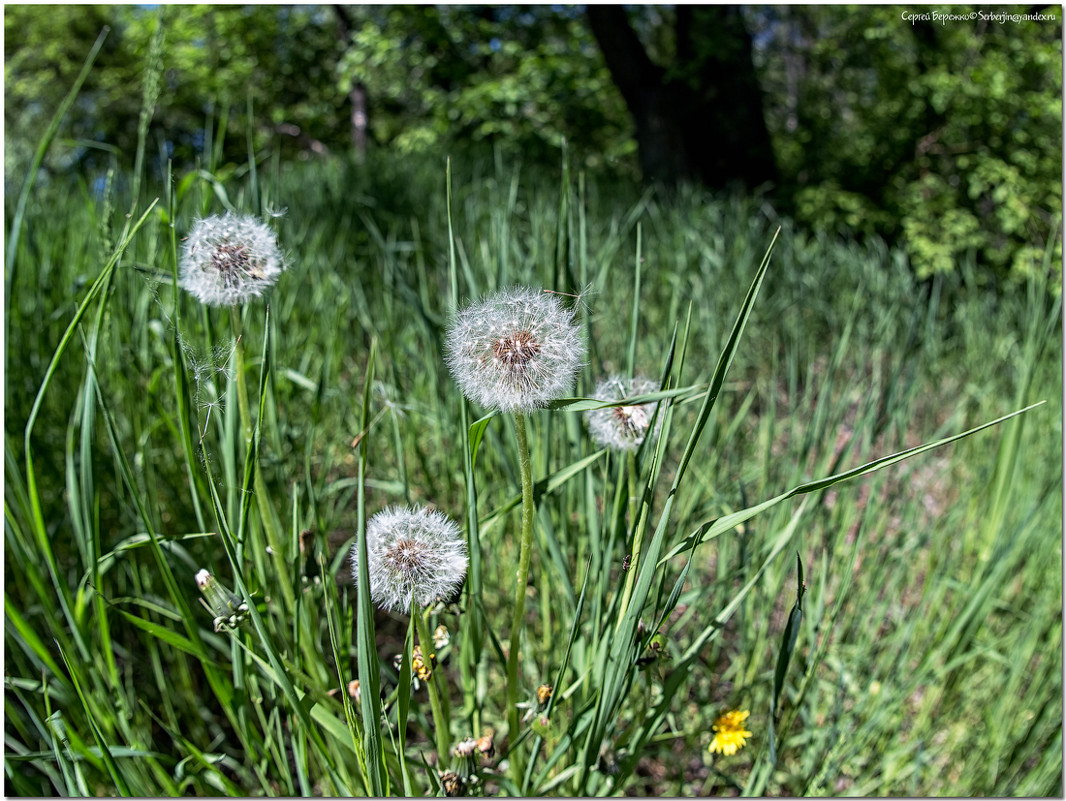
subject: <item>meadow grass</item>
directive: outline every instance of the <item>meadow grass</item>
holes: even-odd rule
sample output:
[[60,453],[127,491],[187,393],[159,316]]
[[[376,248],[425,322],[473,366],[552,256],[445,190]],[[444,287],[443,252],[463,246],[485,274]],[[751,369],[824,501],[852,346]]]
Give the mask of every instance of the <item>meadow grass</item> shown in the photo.
[[[898,250],[797,229],[760,201],[683,190],[667,198],[600,177],[489,159],[380,159],[284,165],[272,157],[144,182],[119,172],[105,188],[59,182],[34,188],[6,217],[21,229],[9,278],[5,383],[5,763],[8,794],[261,795],[440,793],[446,769],[465,778],[465,793],[492,795],[1061,795],[1061,305],[1040,286],[984,285],[974,265],[919,285]],[[592,403],[564,400],[527,418],[535,533],[517,675],[519,715],[507,706],[507,668],[523,495],[516,427],[464,401],[443,363],[444,334],[457,303],[515,283],[575,294],[590,353],[573,396],[587,398],[603,375],[642,373],[658,384],[663,430],[630,460],[591,443],[580,412]],[[354,589],[347,555],[373,512],[392,504],[429,504],[459,521],[469,538],[470,566],[463,595],[430,611],[425,630],[446,626],[434,676],[443,710],[411,682],[415,626],[406,614],[374,612],[364,584]],[[292,265],[266,300],[230,310],[204,308],[175,286],[179,241],[196,217],[230,208],[267,217]],[[204,567],[249,607],[246,621],[216,631],[193,578]],[[846,482],[812,483],[966,431],[1043,400],[1044,404],[969,436]],[[731,756],[709,754],[714,718],[729,709],[750,709],[748,746]],[[493,735],[492,757],[441,755],[434,719],[450,720],[447,743]]]

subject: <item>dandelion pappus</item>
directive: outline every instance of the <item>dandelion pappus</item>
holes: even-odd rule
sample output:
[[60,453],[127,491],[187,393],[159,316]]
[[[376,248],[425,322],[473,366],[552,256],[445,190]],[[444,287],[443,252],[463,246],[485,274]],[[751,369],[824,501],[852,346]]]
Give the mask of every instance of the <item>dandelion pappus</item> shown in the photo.
[[613,415],[622,429],[633,438],[642,436],[647,429],[649,423],[648,414],[643,406],[619,406],[613,408]]

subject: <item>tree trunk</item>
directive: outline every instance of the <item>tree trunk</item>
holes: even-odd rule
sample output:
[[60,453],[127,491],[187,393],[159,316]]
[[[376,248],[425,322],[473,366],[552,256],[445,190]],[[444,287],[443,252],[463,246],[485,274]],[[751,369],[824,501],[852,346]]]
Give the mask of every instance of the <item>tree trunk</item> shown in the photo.
[[[350,121],[352,142],[359,159],[365,158],[367,143],[368,116],[367,93],[365,85],[361,82],[355,82],[347,95],[351,106]],[[352,24],[351,18],[346,7],[342,5],[336,4],[332,6],[338,20],[338,33],[343,43],[346,47],[351,44]]]
[[770,138],[763,115],[762,96],[753,65],[751,41],[737,7],[677,5],[676,14],[677,57],[669,72],[651,61],[620,6],[589,5],[588,20],[614,80],[624,98],[635,123],[639,159],[645,180],[670,184],[693,178],[712,188],[742,187],[749,190],[778,178]]

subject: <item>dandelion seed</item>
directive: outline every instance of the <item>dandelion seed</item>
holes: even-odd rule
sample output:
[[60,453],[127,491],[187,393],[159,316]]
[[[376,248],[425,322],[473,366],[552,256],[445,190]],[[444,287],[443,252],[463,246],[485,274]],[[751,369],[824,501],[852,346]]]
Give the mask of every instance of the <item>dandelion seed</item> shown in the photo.
[[542,407],[569,392],[584,361],[585,346],[573,312],[557,296],[517,286],[499,292],[463,307],[449,328],[446,339],[446,362],[461,391],[471,400],[485,407],[507,412],[527,413]]
[[[620,450],[635,450],[640,447],[648,431],[655,409],[655,402],[634,406],[619,406],[590,410],[585,413],[586,424],[593,439],[602,447]],[[628,379],[618,376],[611,376],[598,384],[592,396],[595,400],[608,401],[617,401],[657,391],[659,387],[650,380],[640,377]]]
[[744,722],[748,717],[750,712],[746,710],[735,710],[723,713],[714,722],[712,727],[715,733],[714,737],[708,749],[711,753],[721,753],[730,757],[746,744],[746,739],[751,737],[752,733],[744,728]]
[[219,409],[220,413],[224,406],[223,401],[225,397],[225,393],[219,393],[218,395],[198,402],[198,409],[202,412],[206,411],[206,416],[202,428],[200,429],[201,437],[205,434],[209,426],[211,414],[214,409]]
[[[468,560],[465,541],[458,526],[443,514],[426,508],[389,507],[371,518],[367,524],[367,548],[371,598],[376,605],[388,611],[410,611],[412,601],[422,608],[442,597],[447,598],[460,587],[466,575]],[[351,548],[352,580],[358,583],[358,543]]]
[[184,243],[180,261],[179,285],[202,302],[210,306],[231,306],[261,295],[275,283],[286,267],[272,230],[255,217],[228,213],[222,216],[211,216],[197,221]]

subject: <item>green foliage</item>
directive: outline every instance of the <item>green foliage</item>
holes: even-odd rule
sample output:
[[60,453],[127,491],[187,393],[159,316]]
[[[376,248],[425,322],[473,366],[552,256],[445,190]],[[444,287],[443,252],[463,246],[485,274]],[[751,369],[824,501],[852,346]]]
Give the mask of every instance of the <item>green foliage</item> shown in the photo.
[[[1045,10],[1054,19],[1039,21],[908,22],[897,8],[794,7],[750,13],[753,25],[764,34],[759,51],[771,125],[782,170],[793,181],[796,215],[817,227],[842,228],[899,237],[920,277],[952,271],[971,252],[991,274],[1023,278],[1043,263],[1043,250],[1052,247],[1053,287],[1061,286],[1061,92],[1061,22],[1054,8]],[[1030,10],[999,7],[996,14],[1026,14]]]
[[[37,188],[29,202],[9,314],[5,566],[8,778],[17,793],[252,794],[348,794],[368,791],[380,746],[389,792],[434,793],[440,777],[423,762],[435,734],[425,687],[401,694],[391,658],[411,647],[406,620],[379,614],[373,624],[386,720],[378,745],[363,751],[374,703],[337,694],[374,653],[343,561],[364,515],[391,503],[431,503],[477,531],[479,566],[458,606],[433,611],[452,636],[437,658],[453,741],[495,730],[496,761],[480,765],[484,794],[727,794],[1041,795],[1061,787],[1061,370],[1060,309],[1039,284],[990,294],[972,281],[974,265],[920,287],[899,250],[784,226],[759,287],[751,284],[779,220],[757,203],[684,191],[667,200],[585,174],[561,205],[558,176],[515,162],[457,164],[449,207],[440,163],[381,153],[363,163],[282,164],[262,186],[290,212],[273,223],[293,263],[265,305],[250,306],[240,320],[199,307],[171,285],[177,241],[202,209],[219,207],[215,185],[202,175],[149,188],[177,187],[111,261],[97,216],[124,225],[125,196],[98,203],[57,183]],[[665,440],[630,464],[595,449],[574,410],[529,418],[536,516],[518,695],[532,712],[537,686],[554,684],[552,702],[521,724],[522,742],[506,740],[505,645],[519,548],[517,442],[498,416],[472,426],[440,357],[451,300],[517,281],[550,286],[558,252],[564,292],[588,284],[590,360],[579,394],[632,358],[636,369],[676,380]],[[963,430],[1042,398],[1049,402],[1024,416],[844,486],[812,481]],[[217,633],[192,580],[202,566],[249,602],[249,622]],[[713,715],[737,707],[751,710],[749,746],[728,759],[707,754]],[[619,613],[634,523],[629,499],[648,503],[644,544],[626,614]],[[249,177],[222,185],[235,206],[258,207]],[[498,762],[513,746],[529,760],[518,786]],[[803,616],[787,626],[799,579],[793,552],[803,562]],[[26,420],[47,374],[27,451],[22,444]],[[776,704],[775,755],[769,752],[770,715]],[[806,493],[806,504],[780,495],[791,486]],[[638,298],[632,292],[636,263],[645,271]]]
[[[346,142],[348,113],[334,87],[334,68],[342,47],[331,12],[318,6],[164,6],[162,18],[164,36],[162,89],[154,112],[153,135],[148,153],[186,164],[205,159],[205,132],[220,116],[229,119],[231,158],[242,159],[249,125],[256,150],[275,142],[288,152],[307,150],[313,142],[323,140],[333,145]],[[98,152],[135,153],[142,84],[150,40],[160,24],[158,9],[141,6],[6,6],[5,10],[5,124],[7,131],[7,176],[25,169],[35,138],[72,82],[85,55],[104,26],[112,29],[65,131],[69,146],[55,151],[46,165],[53,171],[75,166],[90,173],[106,167],[111,157]],[[254,124],[245,117],[249,102],[255,113]]]
[[[757,7],[746,11],[782,183],[773,196],[780,209],[815,228],[877,234],[902,245],[920,278],[952,271],[973,254],[986,277],[1021,279],[1039,269],[1050,248],[1053,291],[1061,285],[1061,22],[991,19],[946,23],[901,20],[899,8]],[[491,146],[533,162],[549,163],[565,138],[574,163],[633,176],[636,169],[634,127],[579,8],[548,6],[351,6],[343,14],[328,6],[193,6],[165,6],[162,87],[149,135],[149,159],[242,164],[248,150],[296,156],[348,151],[353,144],[351,90],[365,92],[370,147],[410,154]],[[21,6],[6,6],[5,185],[17,188],[32,155],[36,134],[50,118],[103,26],[112,27],[102,53],[45,166],[51,173],[76,168],[97,176],[135,150],[144,63],[160,14],[142,6]],[[676,57],[672,7],[632,8],[629,18],[652,59],[669,66],[671,80],[690,81]],[[227,129],[222,160],[207,152],[221,126]],[[997,14],[1025,13],[1005,6]]]
[[565,137],[577,157],[592,167],[614,161],[634,150],[625,109],[584,20],[572,8],[562,11],[544,6],[506,7],[430,6],[353,7],[353,37],[338,68],[341,92],[359,83],[368,90],[370,126],[375,142],[406,152],[423,152],[445,143],[482,142],[497,144],[538,161],[552,157]]

